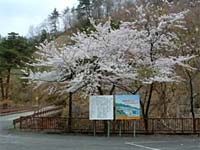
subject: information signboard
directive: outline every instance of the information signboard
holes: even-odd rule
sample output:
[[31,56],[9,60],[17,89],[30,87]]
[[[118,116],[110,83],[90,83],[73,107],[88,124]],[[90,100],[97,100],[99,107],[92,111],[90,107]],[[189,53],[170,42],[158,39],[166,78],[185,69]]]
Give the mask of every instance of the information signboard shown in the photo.
[[115,98],[115,118],[118,120],[125,120],[132,119],[132,120],[136,119],[140,119],[140,106],[139,95],[116,95]]
[[113,96],[109,95],[105,96],[90,96],[89,103],[89,119],[92,120],[113,120],[114,118],[114,105]]

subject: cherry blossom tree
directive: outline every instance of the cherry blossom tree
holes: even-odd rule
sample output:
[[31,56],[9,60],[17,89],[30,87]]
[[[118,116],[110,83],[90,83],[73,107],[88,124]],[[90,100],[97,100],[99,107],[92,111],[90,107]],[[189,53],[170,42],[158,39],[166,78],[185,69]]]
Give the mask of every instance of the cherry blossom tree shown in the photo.
[[185,25],[184,18],[187,11],[176,13],[170,13],[171,5],[166,1],[162,2],[161,1],[159,5],[155,5],[155,3],[147,2],[143,2],[141,5],[141,1],[139,1],[135,11],[136,17],[135,16],[136,21],[134,22],[137,29],[144,32],[144,40],[147,45],[147,58],[145,55],[146,63],[144,68],[141,67],[141,73],[142,71],[141,77],[146,76],[146,82],[149,83],[145,88],[145,93],[140,103],[145,125],[145,129],[148,130],[148,119],[150,107],[152,99],[153,91],[156,85],[155,83],[170,82],[180,81],[180,78],[176,74],[176,63],[188,69],[189,66],[184,66],[184,64],[179,64],[184,57],[180,56],[180,45],[178,45],[180,40],[177,36],[177,30],[185,30]]
[[[163,52],[175,50],[175,46],[172,40],[176,36],[171,33],[169,37],[165,34],[159,33],[160,29],[151,31],[153,33],[148,33],[144,30],[139,30],[134,26],[135,22],[126,22],[121,24],[120,29],[114,30],[112,28],[109,21],[104,24],[95,25],[92,21],[96,31],[88,35],[85,33],[79,33],[73,36],[72,39],[75,43],[74,45],[70,45],[58,48],[55,42],[45,43],[41,44],[37,53],[41,57],[37,60],[37,64],[32,64],[37,67],[47,67],[46,71],[33,73],[31,71],[29,78],[33,80],[66,82],[65,92],[73,92],[83,87],[87,90],[87,94],[93,94],[98,91],[97,87],[99,87],[101,82],[103,83],[122,79],[131,81],[137,80],[143,83],[162,82],[169,82],[176,81],[180,78],[176,75],[175,68],[177,64],[184,67],[188,67],[184,62],[191,58],[191,56],[180,56],[176,57],[171,55],[167,56],[163,55],[162,52],[157,53],[153,52],[153,48],[157,51],[163,49]],[[164,22],[161,26],[168,23]]]

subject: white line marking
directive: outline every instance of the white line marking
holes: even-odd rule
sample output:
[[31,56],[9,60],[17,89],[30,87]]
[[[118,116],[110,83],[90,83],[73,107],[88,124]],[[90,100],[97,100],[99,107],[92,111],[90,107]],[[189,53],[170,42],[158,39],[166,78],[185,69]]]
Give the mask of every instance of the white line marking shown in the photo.
[[126,142],[125,144],[138,147],[147,149],[152,150],[162,150],[160,149],[148,147],[141,145],[135,144],[131,142]]
[[[170,143],[168,142],[173,143],[182,142],[182,140],[175,140],[171,141],[147,141],[143,142],[145,141],[141,142],[137,142],[137,144],[148,144],[161,143]],[[133,142],[129,142],[127,143],[131,143]],[[188,143],[188,140],[187,141]],[[192,141],[192,140],[191,139],[191,141]]]

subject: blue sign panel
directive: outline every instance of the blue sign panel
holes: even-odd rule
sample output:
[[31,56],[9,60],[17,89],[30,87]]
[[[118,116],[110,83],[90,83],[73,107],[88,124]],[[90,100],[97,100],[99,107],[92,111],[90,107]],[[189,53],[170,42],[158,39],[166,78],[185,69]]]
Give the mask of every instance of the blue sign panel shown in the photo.
[[116,119],[120,120],[133,119],[140,119],[140,100],[139,95],[116,95],[115,98],[115,115]]

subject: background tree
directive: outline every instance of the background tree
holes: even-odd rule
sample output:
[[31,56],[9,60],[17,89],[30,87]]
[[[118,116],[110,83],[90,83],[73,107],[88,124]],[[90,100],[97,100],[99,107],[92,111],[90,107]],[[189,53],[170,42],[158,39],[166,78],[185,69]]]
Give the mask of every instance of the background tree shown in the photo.
[[[1,90],[2,100],[5,101],[11,100],[10,99],[10,85],[11,71],[14,69],[18,69],[25,66],[25,63],[30,62],[31,58],[31,54],[33,53],[32,49],[29,46],[28,41],[24,38],[18,35],[17,33],[12,32],[10,33],[9,33],[7,38],[3,39],[3,40],[0,44],[0,54],[1,72],[1,80],[0,78]],[[8,107],[7,106],[5,102],[4,108]]]
[[79,0],[79,4],[77,8],[77,14],[78,12],[77,16],[77,19],[80,20],[88,20],[91,16],[91,0]]
[[[179,33],[178,35],[181,40],[180,39],[181,51],[182,55],[190,55],[192,54],[196,56],[195,58],[190,61],[190,65],[196,69],[192,71],[184,70],[183,71],[182,75],[185,80],[185,84],[187,91],[188,95],[187,98],[189,99],[190,109],[190,116],[192,116],[193,120],[193,127],[194,133],[196,129],[195,116],[195,110],[198,106],[199,100],[198,102],[199,96],[199,87],[198,89],[199,81],[198,83],[200,72],[200,64],[199,60],[200,56],[200,30],[200,18],[198,14],[198,9],[199,11],[200,6],[197,1],[192,1],[194,2],[189,1],[185,1],[185,3],[181,2],[179,5],[178,9],[188,8],[190,10],[185,18],[186,25],[184,31],[180,32]],[[191,6],[192,3],[192,8]]]
[[59,17],[60,15],[56,8],[55,8],[52,13],[51,13],[49,17],[49,21],[51,26],[51,31],[50,31],[53,37],[56,37],[58,33],[59,23]]
[[111,15],[114,3],[113,4],[113,0],[104,0],[104,6],[105,12],[105,16],[109,17]]
[[71,28],[73,24],[72,22],[72,18],[71,9],[68,7],[67,6],[63,12],[62,17],[64,27],[64,31],[67,31],[67,29]]
[[103,10],[102,5],[103,7],[103,1],[101,0],[92,0],[92,17],[96,19],[100,19],[103,15]]

